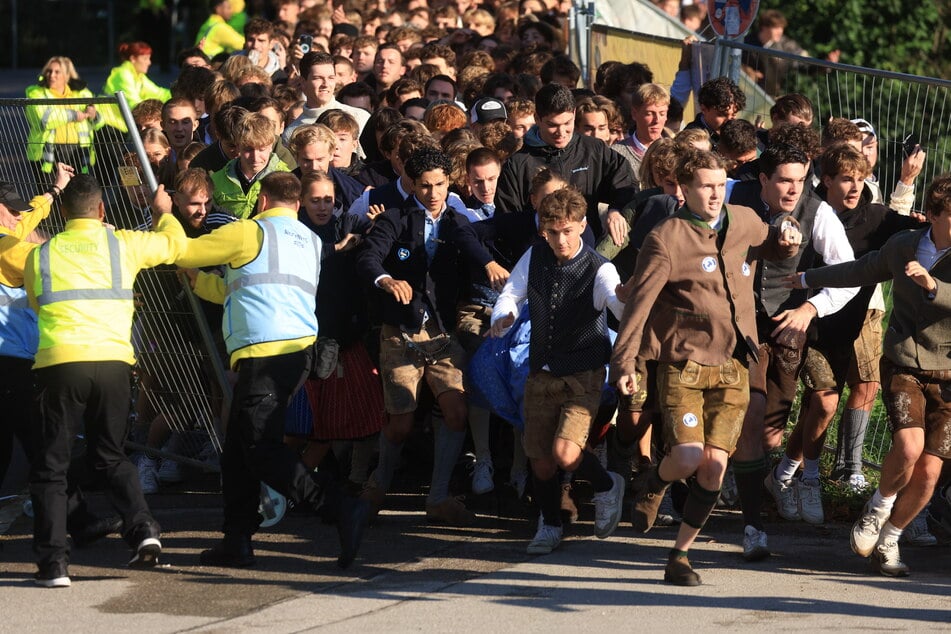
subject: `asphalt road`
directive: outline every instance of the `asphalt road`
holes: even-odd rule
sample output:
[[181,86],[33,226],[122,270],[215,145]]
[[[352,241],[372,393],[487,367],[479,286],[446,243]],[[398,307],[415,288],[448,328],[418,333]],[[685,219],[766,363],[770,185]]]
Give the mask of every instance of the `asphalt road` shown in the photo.
[[[334,564],[337,549],[334,529],[313,517],[291,516],[256,537],[257,568],[238,571],[197,566],[197,553],[215,542],[221,512],[218,494],[180,491],[150,496],[150,504],[164,528],[162,566],[150,572],[127,569],[128,548],[115,536],[73,554],[71,589],[51,590],[33,587],[29,520],[21,514],[0,538],[1,632],[103,631],[170,632],[299,632],[317,630],[333,632],[568,632],[681,631],[845,630],[931,631],[951,629],[951,548],[902,548],[914,576],[901,580],[869,575],[866,562],[848,551],[848,524],[834,523],[819,527],[781,522],[767,524],[774,556],[758,564],[744,564],[739,553],[740,516],[734,512],[717,510],[690,557],[705,583],[698,588],[676,588],[662,583],[663,566],[675,529],[655,529],[647,535],[635,537],[628,523],[607,541],[594,539],[589,508],[558,550],[549,556],[529,556],[523,551],[534,530],[527,520],[532,511],[505,492],[468,501],[480,514],[480,524],[468,530],[426,525],[421,494],[393,495],[379,523],[369,529],[361,556],[350,571],[339,571]],[[0,516],[19,509],[7,504]],[[104,499],[95,494],[94,505],[104,506]]]

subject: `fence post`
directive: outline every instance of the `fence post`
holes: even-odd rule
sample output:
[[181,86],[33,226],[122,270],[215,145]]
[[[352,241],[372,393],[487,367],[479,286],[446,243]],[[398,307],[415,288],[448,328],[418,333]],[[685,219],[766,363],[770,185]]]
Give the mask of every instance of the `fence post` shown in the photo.
[[124,92],[118,90],[115,94],[121,114],[129,132],[129,137],[132,142],[135,151],[138,157],[150,191],[153,195],[157,190],[158,186],[157,181],[151,168],[151,164],[145,151]]
[[[191,309],[202,341],[209,353],[208,359],[222,393],[222,398],[226,411],[230,411],[231,395],[231,388],[226,375],[225,369],[217,352],[217,348],[210,327],[205,318],[205,314],[186,279],[180,275],[178,279],[182,282],[183,291]],[[142,142],[126,98],[122,91],[117,91],[115,95],[120,111],[129,131],[129,136],[138,157],[150,191],[153,195],[158,190],[158,184]]]

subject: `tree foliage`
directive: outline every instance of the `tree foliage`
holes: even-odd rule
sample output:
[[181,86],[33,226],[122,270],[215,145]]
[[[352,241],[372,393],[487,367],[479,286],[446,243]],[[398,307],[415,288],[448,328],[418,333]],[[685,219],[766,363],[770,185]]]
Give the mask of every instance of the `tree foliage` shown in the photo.
[[841,63],[934,77],[944,77],[951,68],[951,47],[947,37],[951,14],[949,3],[914,0],[762,0],[760,10],[777,9],[785,14],[789,22],[786,33],[814,55],[820,57],[835,49],[842,51]]

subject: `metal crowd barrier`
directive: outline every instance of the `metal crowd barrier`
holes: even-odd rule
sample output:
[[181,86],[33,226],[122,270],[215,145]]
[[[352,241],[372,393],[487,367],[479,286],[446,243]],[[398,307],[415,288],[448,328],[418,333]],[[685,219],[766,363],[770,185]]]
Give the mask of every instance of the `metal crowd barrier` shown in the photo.
[[[136,385],[128,447],[207,471],[217,471],[223,438],[220,424],[222,408],[230,397],[230,388],[209,327],[189,287],[172,267],[158,267],[141,272],[136,281],[136,314],[132,337],[137,356]],[[52,177],[27,158],[29,128],[28,109],[37,107],[56,109],[93,105],[102,117],[121,117],[130,132],[124,133],[106,124],[94,132],[94,159],[81,151],[58,156],[81,172],[93,174],[103,186],[107,221],[119,229],[149,228],[150,220],[148,204],[156,182],[124,96],[120,93],[112,98],[33,100],[25,99],[0,99],[0,181],[12,182],[25,201],[47,189]],[[64,228],[58,206],[41,225],[34,239],[43,240]],[[145,447],[149,426],[165,424],[171,432],[170,441],[163,447]]]

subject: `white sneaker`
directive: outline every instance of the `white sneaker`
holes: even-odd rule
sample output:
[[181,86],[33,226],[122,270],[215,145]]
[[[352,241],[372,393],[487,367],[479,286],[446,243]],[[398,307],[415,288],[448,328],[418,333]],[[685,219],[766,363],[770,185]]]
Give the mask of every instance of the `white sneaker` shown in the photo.
[[854,474],[849,477],[848,484],[849,489],[855,492],[860,492],[865,490],[869,486],[864,474]]
[[776,479],[774,473],[774,469],[770,469],[768,474],[764,481],[765,486],[776,502],[779,514],[783,518],[791,521],[795,521],[801,519],[797,491],[794,482],[790,480],[781,481]]
[[562,539],[563,531],[562,526],[552,526],[546,525],[540,516],[539,521],[538,529],[535,536],[527,547],[527,554],[549,554],[559,545]]
[[613,482],[612,488],[604,492],[595,493],[593,497],[595,508],[595,534],[599,539],[603,539],[611,535],[615,530],[619,522],[623,509],[623,500],[625,485],[623,478],[619,474],[612,472],[608,472]]
[[910,571],[909,567],[901,561],[899,547],[897,541],[888,541],[876,545],[871,557],[871,563],[872,567],[882,574],[887,576],[900,577],[908,576]]
[[770,552],[767,544],[767,536],[765,532],[757,529],[751,525],[747,525],[744,530],[743,545],[743,559],[749,562],[753,562],[762,560],[770,556]]
[[822,524],[824,521],[824,515],[821,497],[821,487],[819,479],[803,479],[793,483],[797,490],[800,517],[806,522],[812,524]]
[[889,513],[882,514],[871,509],[869,501],[863,509],[862,514],[852,527],[850,534],[850,542],[852,550],[861,557],[869,557],[878,543],[882,526],[891,514]]
[[159,481],[156,460],[143,455],[138,462],[138,473],[140,485],[143,494],[153,494],[158,492],[159,488]]
[[517,493],[519,499],[524,498],[528,480],[528,475],[527,471],[511,471],[509,485],[513,487]]
[[63,588],[70,587],[71,583],[68,572],[66,563],[52,563],[43,570],[37,571],[34,575],[34,583],[39,586],[47,588]]
[[161,483],[181,483],[185,478],[181,466],[178,462],[167,459],[163,459],[158,470],[158,478]]
[[927,512],[927,506],[904,530],[901,536],[900,541],[909,545],[916,546],[933,546],[937,544],[937,537],[930,532],[926,519],[928,510]]
[[490,458],[489,460],[478,460],[473,464],[472,485],[472,492],[477,495],[488,493],[494,490],[494,468]]

